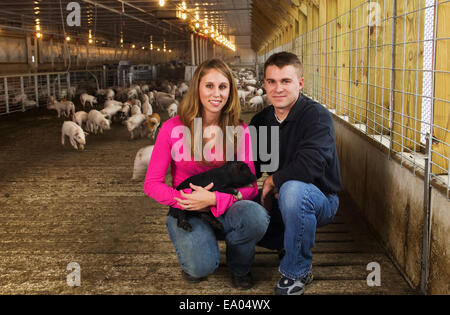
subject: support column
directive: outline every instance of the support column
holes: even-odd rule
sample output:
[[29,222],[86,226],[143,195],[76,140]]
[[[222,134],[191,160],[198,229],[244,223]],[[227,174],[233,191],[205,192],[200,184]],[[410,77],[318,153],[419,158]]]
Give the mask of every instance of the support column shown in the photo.
[[191,65],[194,66],[196,65],[195,60],[195,48],[194,35],[192,32],[190,36],[191,52]]
[[[54,64],[54,48],[53,39],[51,36],[50,41],[50,55],[52,71],[56,70],[55,69]],[[78,66],[78,63],[77,64]]]
[[203,62],[203,40],[200,36],[199,41],[199,64]]
[[195,36],[195,46],[196,50],[195,51],[196,65],[198,65],[200,60],[199,47],[199,37],[197,36]]

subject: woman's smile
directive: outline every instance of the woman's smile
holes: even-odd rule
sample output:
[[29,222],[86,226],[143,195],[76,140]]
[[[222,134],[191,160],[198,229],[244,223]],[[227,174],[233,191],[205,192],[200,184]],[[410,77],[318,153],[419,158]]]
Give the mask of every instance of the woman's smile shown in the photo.
[[210,100],[209,102],[214,106],[220,106],[222,102],[222,100],[220,99],[218,100]]

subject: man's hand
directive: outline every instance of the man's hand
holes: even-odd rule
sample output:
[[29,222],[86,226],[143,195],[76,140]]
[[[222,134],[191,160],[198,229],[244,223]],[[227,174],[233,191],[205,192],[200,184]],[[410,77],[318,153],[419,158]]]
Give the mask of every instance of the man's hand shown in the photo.
[[190,182],[190,186],[193,190],[191,194],[187,194],[182,191],[180,191],[181,196],[185,199],[174,198],[178,203],[179,206],[186,210],[191,211],[201,211],[206,212],[210,211],[209,207],[216,205],[216,197],[214,192],[209,191],[213,186],[215,184],[211,183],[204,187],[194,185]]
[[278,193],[275,185],[273,181],[273,175],[269,175],[271,176],[267,177],[263,184],[262,192],[261,197],[261,205],[269,212],[271,211],[272,207],[272,199],[275,195],[276,199],[278,197]]

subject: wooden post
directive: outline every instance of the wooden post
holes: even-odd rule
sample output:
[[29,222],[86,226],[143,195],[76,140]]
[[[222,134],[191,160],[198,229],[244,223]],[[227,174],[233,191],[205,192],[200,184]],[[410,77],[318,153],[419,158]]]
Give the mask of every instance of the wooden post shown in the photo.
[[35,95],[36,107],[39,107],[39,99],[38,82],[38,76],[36,75],[35,74],[34,79]]
[[320,58],[319,63],[319,76],[318,78],[319,82],[319,86],[317,98],[322,105],[327,105],[326,102],[327,80],[327,24],[326,26],[327,18],[327,0],[320,0],[319,5],[319,40],[320,38],[319,45]]
[[375,120],[377,126],[373,128],[376,133],[383,135],[389,134],[390,130],[390,109],[391,103],[390,96],[393,91],[391,91],[391,75],[394,74],[392,69],[393,61],[392,59],[393,41],[392,31],[394,22],[392,17],[394,16],[393,7],[393,0],[385,0],[384,2],[380,1],[381,25],[374,28],[369,39],[377,45],[375,56],[370,58],[375,58],[376,62],[376,67],[383,68],[376,72],[375,82],[378,87],[375,92],[375,102],[379,105],[375,112],[376,112],[378,116]]
[[326,98],[326,104],[329,109],[335,109],[336,107],[336,61],[337,56],[336,51],[336,33],[337,23],[336,19],[337,15],[337,0],[327,0],[327,36],[326,67],[326,77],[327,81]]
[[62,47],[62,55],[64,63],[64,67],[65,69],[67,67],[68,57],[69,59],[68,54],[68,46],[67,41],[64,40]]
[[338,56],[337,61],[337,68],[338,72],[337,79],[338,80],[337,87],[337,109],[336,114],[348,116],[349,90],[349,81],[350,67],[349,69],[350,61],[350,55],[349,51],[350,45],[350,31],[351,27],[350,10],[350,1],[346,0],[338,0],[337,5],[338,10],[337,31],[337,52]]
[[[433,129],[433,135],[439,142],[434,144],[432,148],[436,152],[447,158],[446,159],[436,154],[432,154],[432,161],[440,166],[442,170],[433,164],[432,169],[432,173],[446,173],[449,169],[450,150],[449,146],[450,140],[450,106],[449,102],[450,98],[450,73],[449,75],[450,67],[449,55],[450,47],[450,41],[447,39],[436,41],[436,60],[435,67],[436,71],[444,71],[448,73],[436,72],[435,77],[434,92],[435,96],[433,121],[435,126]],[[437,7],[436,36],[438,39],[450,37],[450,3],[439,3]]]
[[7,77],[4,77],[4,85],[5,97],[5,101],[6,113],[9,113],[9,99],[8,86]]
[[28,67],[31,71],[33,69],[32,58],[31,35],[27,34],[26,37],[27,56],[27,61]]
[[[419,22],[417,10],[418,8],[418,2],[412,1],[397,0],[397,14],[398,18],[395,19],[396,35],[395,41],[397,44],[395,50],[395,61],[394,65],[395,69],[402,69],[395,71],[394,97],[393,134],[393,150],[398,152],[405,149],[414,151],[420,149],[417,145],[420,141],[420,133],[414,130],[420,129],[414,117],[420,117],[421,109],[421,105],[416,103],[416,83],[421,85],[416,78],[417,58],[422,58],[420,52],[417,52],[417,45],[419,28],[418,27]],[[419,60],[419,68],[422,63]]]
[[367,80],[368,60],[368,30],[365,21],[364,9],[366,4],[366,0],[356,0],[351,2],[352,11],[351,14],[352,25],[351,48],[351,53],[350,88],[350,97],[349,120],[352,123],[366,123]]

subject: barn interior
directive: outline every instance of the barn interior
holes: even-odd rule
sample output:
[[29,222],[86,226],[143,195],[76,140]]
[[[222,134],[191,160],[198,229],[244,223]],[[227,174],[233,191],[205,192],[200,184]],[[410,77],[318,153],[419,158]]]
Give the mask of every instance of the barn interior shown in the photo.
[[[76,111],[102,110],[113,89],[113,99],[124,103],[131,99],[129,92],[138,87],[163,122],[176,115],[176,106],[181,100],[197,66],[208,58],[222,58],[233,70],[242,92],[242,118],[248,123],[257,112],[270,105],[264,101],[264,62],[273,53],[287,51],[295,53],[303,63],[305,83],[302,93],[326,107],[332,115],[344,189],[340,194],[340,208],[333,223],[317,230],[313,261],[314,281],[305,294],[450,294],[450,288],[450,89],[450,30],[449,26],[450,2],[443,0],[222,0],[203,1],[157,0],[5,0],[0,2],[0,188],[0,246],[1,294],[272,294],[274,285],[279,278],[277,252],[257,247],[253,269],[255,286],[244,293],[233,288],[225,261],[225,243],[220,241],[221,261],[218,269],[204,282],[193,285],[185,282],[165,225],[168,208],[145,196],[142,170],[136,175],[136,162],[139,150],[154,144],[155,139],[147,129],[145,135],[131,132],[120,117],[111,115],[111,127],[100,131],[91,129],[83,147],[61,142],[61,125],[72,118],[56,108],[64,101],[73,102]],[[73,286],[68,277],[74,265],[81,269],[81,284]],[[373,280],[373,270],[381,269],[381,282]],[[144,98],[138,104],[143,111]],[[265,176],[257,181],[261,187]],[[168,171],[166,182],[172,182]]]

